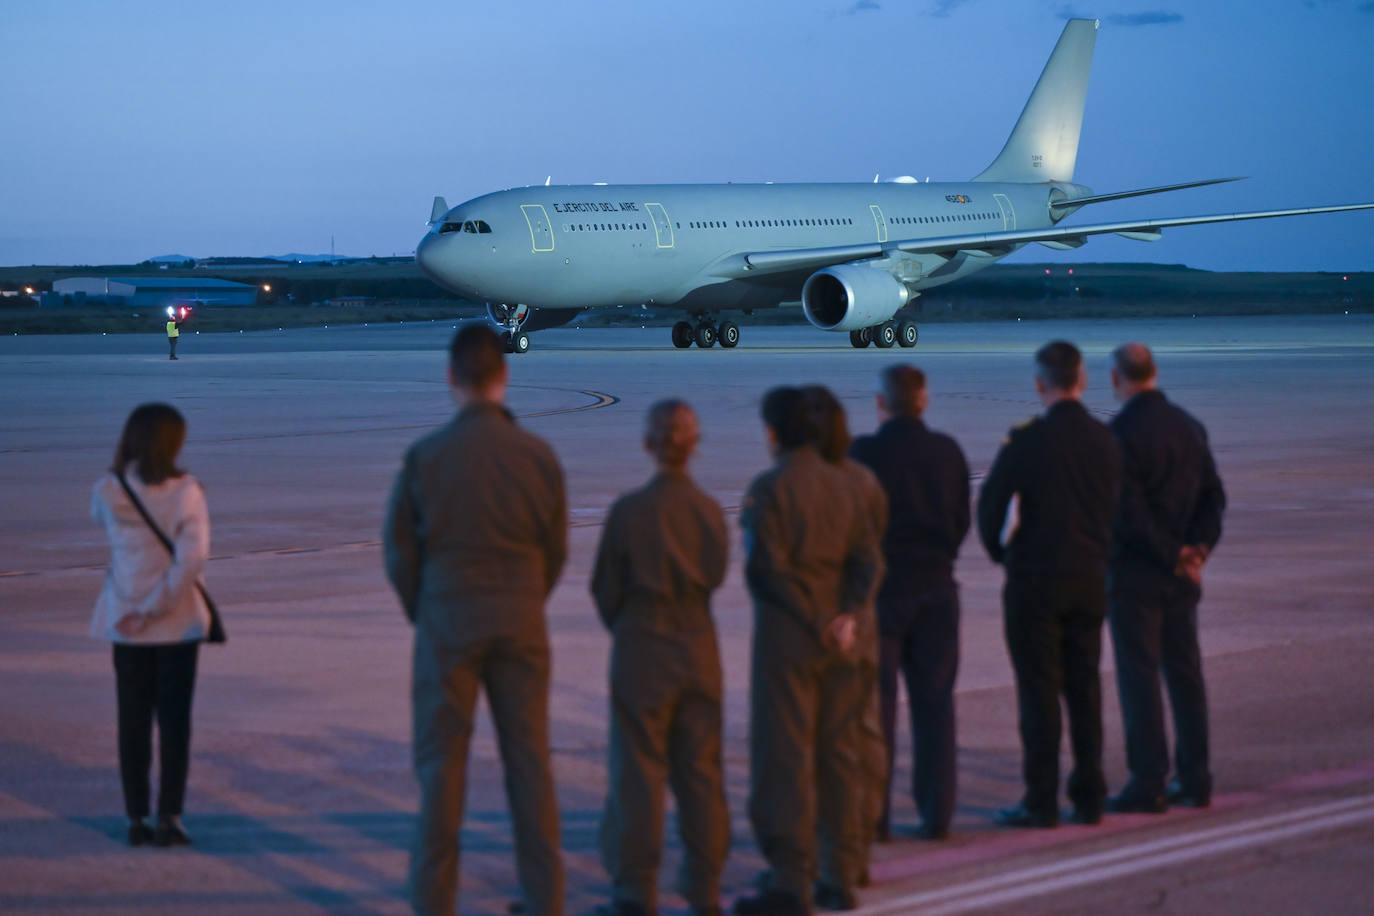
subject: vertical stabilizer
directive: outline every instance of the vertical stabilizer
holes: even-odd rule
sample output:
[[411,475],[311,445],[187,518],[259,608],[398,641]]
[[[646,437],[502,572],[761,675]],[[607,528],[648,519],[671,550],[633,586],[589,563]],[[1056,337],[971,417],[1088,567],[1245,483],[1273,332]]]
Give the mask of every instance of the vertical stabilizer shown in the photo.
[[974,180],[982,181],[1040,182],[1073,180],[1079,138],[1098,20],[1072,19],[1066,25],[1003,150],[988,168]]

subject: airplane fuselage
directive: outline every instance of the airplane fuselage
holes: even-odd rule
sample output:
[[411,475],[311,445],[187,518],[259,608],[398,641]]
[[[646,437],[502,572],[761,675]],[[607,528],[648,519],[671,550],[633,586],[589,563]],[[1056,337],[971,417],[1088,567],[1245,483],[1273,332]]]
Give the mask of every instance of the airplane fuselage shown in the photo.
[[[451,208],[420,243],[416,259],[439,285],[475,300],[547,308],[611,307],[650,304],[693,311],[768,308],[799,301],[802,285],[814,268],[741,274],[741,260],[748,254],[1035,228],[1054,225],[1049,207],[1052,197],[1074,196],[1086,189],[1070,184],[969,183],[643,185],[531,187],[491,193]],[[905,282],[913,292],[959,279],[997,261],[1003,253],[905,256]]]

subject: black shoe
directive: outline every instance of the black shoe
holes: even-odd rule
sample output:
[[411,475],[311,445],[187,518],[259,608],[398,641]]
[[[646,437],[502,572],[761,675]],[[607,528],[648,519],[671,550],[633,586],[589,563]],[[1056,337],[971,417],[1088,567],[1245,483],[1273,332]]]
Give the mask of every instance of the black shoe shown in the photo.
[[630,901],[618,900],[597,907],[594,911],[594,916],[648,916],[648,911],[643,905]]
[[947,839],[949,835],[948,828],[937,827],[927,822],[922,822],[913,832],[913,836],[918,839],[936,841]]
[[822,909],[838,911],[849,911],[857,908],[857,900],[852,890],[845,887],[819,881],[815,884],[813,896],[815,905]]
[[1068,820],[1073,823],[1081,825],[1097,825],[1101,823],[1103,815],[1102,807],[1098,806],[1091,807],[1075,805],[1071,809]]
[[1013,806],[1000,809],[993,814],[993,822],[1000,826],[1014,827],[1052,828],[1057,826],[1058,818],[1057,813],[1044,813],[1031,811],[1022,804],[1018,804]]
[[722,910],[717,904],[704,907],[698,907],[694,906],[689,908],[689,916],[723,916]]
[[732,911],[739,916],[808,916],[808,909],[801,900],[789,893],[778,890],[769,890],[752,897],[737,898]]
[[158,825],[156,829],[154,840],[157,846],[162,847],[185,846],[191,845],[191,838],[182,825],[178,817],[172,816],[168,817],[159,817]]
[[1176,780],[1170,783],[1167,790],[1167,799],[1169,803],[1182,807],[1193,808],[1205,808],[1210,806],[1210,792],[1199,792],[1191,791]]
[[154,831],[140,820],[131,820],[128,830],[128,842],[131,847],[137,847],[149,844],[154,841]]
[[1105,805],[1107,811],[1113,813],[1141,813],[1158,814],[1167,812],[1169,802],[1163,794],[1154,795],[1133,791],[1128,788],[1117,794],[1107,798]]

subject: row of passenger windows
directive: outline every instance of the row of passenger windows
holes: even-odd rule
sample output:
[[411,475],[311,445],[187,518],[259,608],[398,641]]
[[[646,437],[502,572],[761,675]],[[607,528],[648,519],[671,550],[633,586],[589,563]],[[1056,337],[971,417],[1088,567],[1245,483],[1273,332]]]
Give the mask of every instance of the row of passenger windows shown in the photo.
[[469,220],[461,223],[457,222],[447,222],[441,225],[440,234],[461,231],[466,233],[481,234],[488,234],[492,231],[489,225],[483,220]]
[[600,223],[596,224],[563,224],[563,232],[580,231],[624,231],[649,229],[648,225],[641,223]]
[[[777,219],[755,220],[734,220],[734,228],[768,228],[810,226],[832,226],[853,225],[853,220],[845,218],[812,218],[808,219]],[[689,223],[689,228],[698,229],[720,229],[729,227],[729,223],[725,221],[695,221]]]
[[[853,226],[853,220],[848,218],[814,218],[806,219],[734,220],[734,228],[772,228],[806,226]],[[890,224],[929,224],[968,220],[1000,218],[999,214],[992,212],[984,212],[941,216],[919,217],[900,216],[887,218]],[[650,228],[648,224],[635,222],[628,223],[563,224],[563,232],[590,231],[622,231],[645,230]],[[688,229],[720,229],[729,228],[728,221],[689,221]],[[462,225],[463,231],[491,232],[484,221],[476,221],[477,229],[468,229],[474,223],[470,221]],[[458,223],[443,225],[441,232],[458,231]],[[682,229],[681,223],[676,223],[676,228]]]
[[995,219],[1000,218],[1000,213],[986,212],[979,213],[963,213],[943,216],[923,217],[915,217],[901,216],[888,218],[889,224],[927,224],[984,219]]

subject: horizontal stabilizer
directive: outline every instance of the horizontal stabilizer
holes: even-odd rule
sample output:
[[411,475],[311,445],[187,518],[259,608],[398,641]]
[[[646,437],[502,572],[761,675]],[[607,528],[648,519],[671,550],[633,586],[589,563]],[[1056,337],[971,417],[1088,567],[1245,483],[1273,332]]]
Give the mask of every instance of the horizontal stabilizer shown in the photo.
[[449,208],[444,197],[440,196],[436,196],[433,202],[431,212],[429,219],[429,224],[434,224],[440,221],[444,216],[448,212]]
[[1130,198],[1243,180],[1242,177],[1210,179],[1171,185],[1076,198],[1069,198],[1053,201],[1051,205],[1052,216],[1058,217],[1063,215],[1063,211],[1091,204]]

